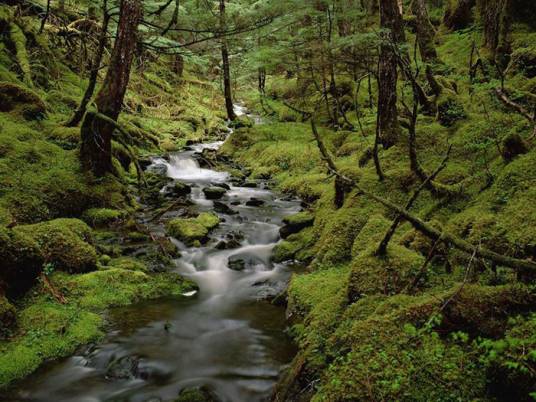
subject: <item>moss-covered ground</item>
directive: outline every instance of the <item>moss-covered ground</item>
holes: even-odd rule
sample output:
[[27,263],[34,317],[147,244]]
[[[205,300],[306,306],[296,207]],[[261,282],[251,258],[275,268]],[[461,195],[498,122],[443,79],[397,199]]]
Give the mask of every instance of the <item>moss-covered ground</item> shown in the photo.
[[[534,335],[535,290],[533,279],[483,260],[471,261],[471,256],[433,242],[404,222],[399,225],[384,257],[375,252],[396,215],[382,205],[354,190],[347,193],[342,208],[335,207],[334,181],[318,151],[309,123],[281,101],[311,109],[317,98],[305,100],[295,77],[269,76],[262,106],[256,91],[244,93],[249,105],[260,113],[270,111],[263,125],[239,129],[225,144],[220,152],[249,167],[254,178],[270,179],[279,191],[300,196],[315,218],[314,225],[288,237],[275,248],[274,260],[298,259],[308,264],[307,274],[295,274],[288,290],[288,314],[300,351],[276,389],[275,401],[350,401],[373,400],[438,401],[480,400],[529,400],[536,397],[536,347]],[[512,257],[534,260],[536,240],[535,168],[536,152],[532,146],[510,159],[504,151],[513,135],[528,140],[533,128],[525,118],[504,107],[492,91],[500,83],[496,80],[470,84],[467,68],[473,40],[479,40],[478,27],[458,32],[439,31],[438,52],[448,72],[441,78],[457,82],[456,105],[450,104],[446,122],[439,116],[419,116],[416,132],[418,160],[428,173],[438,168],[450,144],[452,149],[446,168],[438,175],[435,185],[452,190],[446,198],[423,190],[410,211],[437,228],[443,228],[473,243]],[[406,139],[379,154],[386,180],[378,180],[371,153],[375,135],[376,109],[362,106],[357,111],[352,108],[346,114],[354,130],[321,128],[320,135],[340,172],[358,182],[360,187],[403,206],[421,182],[411,171]],[[516,65],[509,71],[505,86],[519,90],[519,96],[535,96],[528,88],[530,75]],[[514,54],[533,51],[536,44],[529,28],[516,24],[513,44]],[[366,105],[366,93],[354,94],[360,105]],[[317,123],[326,120],[320,112]]]

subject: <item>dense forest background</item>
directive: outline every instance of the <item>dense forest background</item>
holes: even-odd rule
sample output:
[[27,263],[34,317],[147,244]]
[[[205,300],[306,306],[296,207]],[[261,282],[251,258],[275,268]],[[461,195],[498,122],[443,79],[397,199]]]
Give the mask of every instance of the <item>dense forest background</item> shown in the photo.
[[[166,269],[177,251],[167,237],[150,238],[133,216],[143,208],[140,199],[165,212],[171,201],[162,198],[163,177],[145,171],[149,156],[175,152],[192,143],[227,138],[227,120],[235,130],[218,153],[205,154],[206,162],[243,180],[268,179],[278,191],[301,197],[304,211],[290,217],[274,254],[274,261],[299,260],[307,269],[294,275],[287,291],[273,302],[286,305],[291,334],[300,350],[273,393],[275,401],[440,400],[530,400],[536,398],[536,150],[536,3],[531,0],[218,0],[0,1],[0,383],[4,388],[34,371],[45,361],[72,354],[78,346],[102,338],[105,309],[183,292],[195,285]],[[149,239],[153,248],[140,259],[128,255],[129,243]],[[262,125],[235,114],[233,104],[240,101],[262,118]]]

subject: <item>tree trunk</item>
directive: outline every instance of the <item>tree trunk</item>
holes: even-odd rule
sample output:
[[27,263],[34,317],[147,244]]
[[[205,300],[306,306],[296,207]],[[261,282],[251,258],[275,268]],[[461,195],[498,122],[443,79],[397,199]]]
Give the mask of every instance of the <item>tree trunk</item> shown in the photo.
[[[221,44],[221,48],[223,71],[223,75],[224,93],[226,108],[228,119],[232,121],[236,119],[233,102],[232,91],[231,77],[229,57],[228,48],[228,44],[226,38],[222,36]],[[220,27],[221,31],[226,30],[225,0],[220,0],[219,6],[220,16]]]
[[88,105],[92,97],[96,87],[98,76],[107,42],[108,29],[110,18],[107,8],[107,0],[104,0],[103,7],[103,21],[101,31],[98,42],[98,48],[92,63],[88,87],[87,87],[79,107],[75,112],[71,119],[65,124],[68,127],[74,127],[78,125],[85,115]]
[[476,3],[476,0],[451,0],[451,1],[445,13],[443,21],[446,27],[452,30],[456,30],[464,28],[468,26],[473,20],[473,15],[472,10]]
[[[106,77],[102,86],[96,97],[96,103],[98,112],[115,121],[120,113],[130,77],[130,71],[138,40],[138,25],[141,20],[143,12],[141,0],[121,0],[120,7],[120,14],[115,43]],[[112,171],[111,142],[114,126],[92,115],[86,115],[81,131],[82,141],[80,154],[84,168],[89,169],[98,177]]]
[[426,63],[435,64],[439,62],[434,42],[435,34],[435,30],[430,21],[429,15],[426,7],[425,0],[413,0],[411,4],[411,10],[416,19],[416,26],[417,40],[422,60]]
[[398,59],[395,51],[392,46],[405,42],[402,17],[399,11],[397,0],[382,0],[380,3],[380,26],[387,31],[383,38],[380,49],[379,66],[379,75],[378,84],[379,88],[378,101],[378,130],[379,140],[385,149],[397,144],[400,134],[400,127],[398,122],[397,103],[397,81],[398,77],[397,68]]

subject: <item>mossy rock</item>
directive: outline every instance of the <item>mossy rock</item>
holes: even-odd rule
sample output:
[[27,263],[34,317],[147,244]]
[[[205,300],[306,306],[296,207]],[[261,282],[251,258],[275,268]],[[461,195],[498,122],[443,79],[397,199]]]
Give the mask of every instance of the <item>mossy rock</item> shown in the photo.
[[369,248],[362,252],[358,257],[353,260],[348,289],[348,297],[351,302],[367,295],[381,294],[390,295],[398,293],[411,283],[417,275],[424,262],[423,256],[403,247],[394,244],[389,245],[386,256],[375,256],[376,247]]
[[202,213],[196,218],[177,218],[169,221],[166,226],[167,234],[180,240],[191,246],[197,244],[197,242],[205,242],[207,239],[210,231],[219,225],[220,219],[215,215],[211,213]]
[[219,402],[221,401],[212,390],[207,387],[203,386],[198,388],[187,388],[180,391],[178,398],[175,399],[174,402]]
[[501,149],[502,156],[506,162],[509,162],[519,155],[526,154],[529,150],[528,144],[525,141],[518,133],[509,133],[502,141],[502,151]]
[[288,236],[287,239],[280,242],[275,246],[273,251],[272,260],[277,263],[292,260],[298,260],[304,262],[308,262],[314,258],[314,252],[312,249],[315,239],[313,227],[309,227],[295,234]]
[[83,215],[82,218],[85,222],[93,227],[99,227],[108,226],[115,223],[119,222],[127,216],[126,212],[122,210],[117,210],[105,208],[91,208],[93,209],[86,210]]
[[466,118],[467,116],[463,103],[461,103],[456,94],[450,90],[444,89],[443,94],[438,98],[437,105],[437,119],[442,126],[447,127],[451,127],[457,122]]
[[2,263],[0,269],[0,291],[4,292],[11,298],[18,297],[28,290],[35,282],[42,269],[44,260],[38,243],[31,234],[19,231],[14,231],[6,228],[0,227],[0,254],[2,257]]
[[291,235],[299,232],[304,229],[313,225],[314,221],[314,216],[311,212],[304,211],[284,218],[283,221],[284,226],[280,230],[280,234],[282,238],[286,238]]
[[39,245],[44,261],[51,264],[57,269],[72,273],[88,272],[96,269],[97,254],[92,242],[92,236],[91,229],[83,222],[77,219],[57,219],[52,221],[36,224],[19,226],[14,229],[14,231],[30,237]]
[[46,115],[47,111],[47,107],[44,101],[34,92],[20,85],[7,82],[0,82],[0,112],[14,112],[21,115],[28,120],[42,120]]

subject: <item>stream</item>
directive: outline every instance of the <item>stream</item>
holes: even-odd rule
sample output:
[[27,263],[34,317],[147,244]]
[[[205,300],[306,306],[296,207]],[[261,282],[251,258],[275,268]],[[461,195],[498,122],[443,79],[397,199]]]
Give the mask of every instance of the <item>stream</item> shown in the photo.
[[[203,188],[215,185],[226,185],[230,188],[219,202],[232,209],[235,214],[217,213],[224,221],[210,234],[211,240],[201,247],[189,247],[175,239],[182,255],[175,263],[175,270],[198,284],[200,291],[187,294],[182,298],[168,299],[146,302],[124,308],[113,309],[108,313],[109,331],[101,343],[84,348],[77,355],[46,365],[18,385],[11,401],[98,402],[153,402],[174,400],[182,389],[203,386],[209,388],[221,402],[254,402],[268,400],[283,365],[290,363],[296,351],[285,332],[286,324],[283,308],[274,306],[266,300],[284,290],[291,274],[291,266],[271,263],[272,249],[278,241],[282,218],[300,210],[300,200],[282,198],[270,191],[266,183],[259,182],[257,187],[234,185],[227,173],[200,167],[194,155],[207,148],[217,149],[223,142],[193,145],[186,151],[174,154],[167,159],[155,158],[152,163],[166,166],[168,177],[192,186],[190,198],[200,212],[213,210],[214,202],[205,198]],[[126,375],[109,377],[109,366],[111,361],[122,361],[120,369],[126,371]],[[220,241],[229,239],[230,235],[239,241],[232,250],[216,247]],[[243,261],[243,270],[229,269],[229,257]],[[164,235],[162,222],[148,226],[153,234]],[[253,198],[261,201],[259,206],[245,206]],[[244,114],[245,110],[237,105],[236,114]]]

